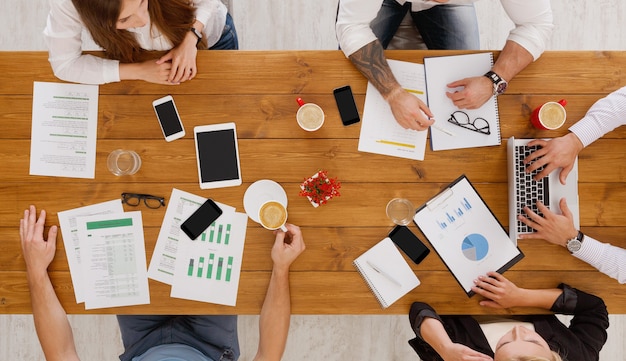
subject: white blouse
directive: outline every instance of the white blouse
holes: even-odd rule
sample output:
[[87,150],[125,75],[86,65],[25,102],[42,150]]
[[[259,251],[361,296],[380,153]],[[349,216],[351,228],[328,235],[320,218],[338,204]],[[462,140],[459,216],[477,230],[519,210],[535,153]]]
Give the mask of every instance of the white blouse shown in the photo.
[[[43,32],[49,51],[49,59],[55,75],[62,80],[88,84],[100,84],[120,81],[118,60],[106,59],[82,53],[90,36],[71,0],[51,0],[51,9],[47,19],[47,25]],[[191,0],[196,9],[196,19],[204,25],[203,32],[209,46],[214,45],[220,38],[226,21],[227,7],[219,0]],[[143,27],[128,29],[136,35],[139,45],[146,50],[171,50],[172,44],[156,28],[152,29],[150,23]]]

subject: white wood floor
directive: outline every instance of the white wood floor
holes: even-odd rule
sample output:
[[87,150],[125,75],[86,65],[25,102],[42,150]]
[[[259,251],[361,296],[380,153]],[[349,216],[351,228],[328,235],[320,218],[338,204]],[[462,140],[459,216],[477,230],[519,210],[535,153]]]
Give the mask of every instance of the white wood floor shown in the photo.
[[[418,360],[406,341],[413,336],[406,315],[346,316],[296,316],[292,318],[290,336],[284,360]],[[230,0],[230,6],[239,35],[240,47],[247,50],[292,49],[337,49],[337,44],[333,27],[338,0]],[[626,46],[626,31],[623,27],[626,19],[626,3],[622,0],[552,0],[555,17],[555,29],[549,50],[624,50]],[[0,50],[46,50],[41,33],[45,25],[48,8],[48,0],[32,0],[26,1],[0,0]],[[80,356],[84,360],[115,360],[122,349],[115,317],[103,315],[89,316],[70,316]],[[43,359],[30,315],[0,315],[0,360],[26,361]],[[479,18],[482,49],[500,49],[512,24],[505,16],[497,0],[480,0],[476,5]],[[601,353],[601,361],[626,360],[626,315],[610,315],[609,341]],[[250,360],[255,353],[258,341],[258,316],[240,316],[239,321],[239,336],[242,349],[242,360]],[[10,81],[11,74],[5,74],[5,81]],[[4,242],[19,242],[17,238]]]

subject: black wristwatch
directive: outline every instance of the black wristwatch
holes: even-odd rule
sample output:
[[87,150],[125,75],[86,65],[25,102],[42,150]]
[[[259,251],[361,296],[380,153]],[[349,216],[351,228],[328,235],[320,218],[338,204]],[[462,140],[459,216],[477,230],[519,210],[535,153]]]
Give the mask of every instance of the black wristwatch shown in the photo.
[[492,81],[493,85],[493,95],[497,96],[498,95],[503,94],[506,90],[508,85],[507,81],[491,70],[484,74],[484,76],[488,78]]
[[196,45],[199,44],[203,37],[202,35],[196,28],[192,27],[191,26],[190,30],[198,39]]
[[582,243],[584,239],[584,234],[580,231],[579,230],[577,236],[573,238],[568,240],[566,243],[566,247],[570,253],[573,253],[578,251],[582,247]]

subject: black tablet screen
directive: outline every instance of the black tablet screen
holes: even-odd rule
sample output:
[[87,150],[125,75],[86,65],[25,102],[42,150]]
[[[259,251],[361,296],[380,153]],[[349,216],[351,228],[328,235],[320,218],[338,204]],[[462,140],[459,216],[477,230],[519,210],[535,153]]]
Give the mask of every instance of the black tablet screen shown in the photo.
[[208,182],[231,180],[239,178],[239,174],[237,158],[235,132],[231,129],[213,131],[197,133],[197,141],[201,178],[202,183]]

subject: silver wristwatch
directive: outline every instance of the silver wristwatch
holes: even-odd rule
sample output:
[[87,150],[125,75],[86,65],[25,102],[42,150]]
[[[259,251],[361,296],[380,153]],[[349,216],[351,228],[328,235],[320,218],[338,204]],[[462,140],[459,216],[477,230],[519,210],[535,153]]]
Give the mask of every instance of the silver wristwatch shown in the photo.
[[579,230],[577,236],[573,238],[568,240],[566,243],[566,247],[570,253],[578,252],[577,251],[581,248],[583,240],[584,240],[584,234],[580,231]]
[[508,85],[507,81],[491,70],[486,73],[483,75],[492,81],[493,85],[493,95],[496,96],[502,94],[506,91]]

